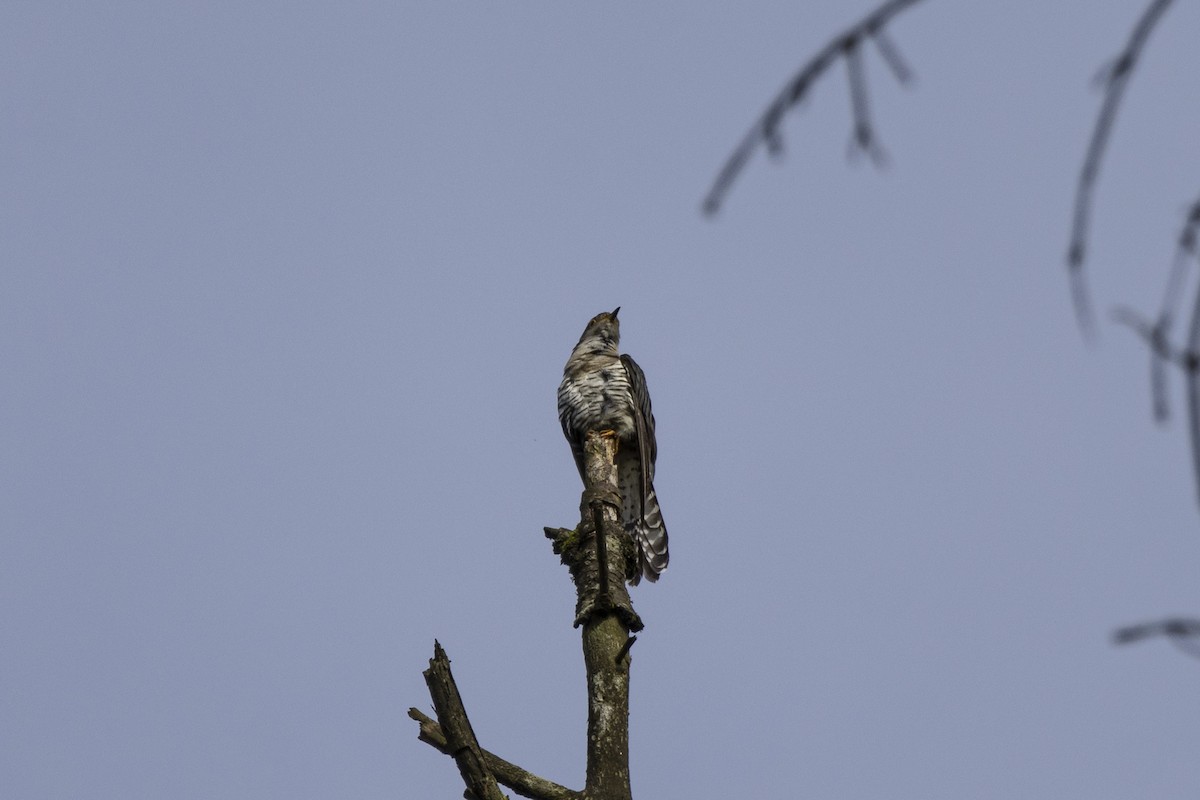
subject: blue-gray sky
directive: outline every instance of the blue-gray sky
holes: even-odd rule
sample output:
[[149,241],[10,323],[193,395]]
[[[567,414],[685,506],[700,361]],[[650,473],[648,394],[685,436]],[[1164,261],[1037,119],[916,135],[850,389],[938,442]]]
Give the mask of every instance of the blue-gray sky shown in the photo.
[[[891,166],[847,165],[848,99],[840,66],[787,123],[784,161],[754,160],[716,221],[700,217],[699,203],[719,165],[767,100],[806,57],[872,3],[577,4],[7,3],[0,12],[0,365],[0,785],[21,798],[457,797],[462,787],[452,762],[418,741],[405,709],[429,704],[421,674],[436,636],[446,645],[482,744],[560,783],[583,783],[585,697],[571,586],[540,528],[575,523],[579,485],[553,406],[563,361],[591,315],[621,305],[625,348],[645,367],[659,423],[659,494],[672,535],[672,569],[633,595],[648,627],[633,651],[632,772],[636,796],[1195,798],[1200,665],[1159,642],[1118,650],[1107,639],[1117,624],[1200,610],[1200,529],[1183,420],[1153,427],[1143,345],[1105,321],[1091,349],[1075,327],[1063,265],[1074,180],[1100,98],[1088,81],[1123,43],[1142,4],[924,2],[890,29],[919,75],[911,91],[897,87],[873,55],[868,63],[873,108]],[[1197,193],[1194,7],[1183,3],[1164,20],[1130,89],[1098,191],[1090,277],[1101,318],[1117,302],[1155,309],[1184,209]]]

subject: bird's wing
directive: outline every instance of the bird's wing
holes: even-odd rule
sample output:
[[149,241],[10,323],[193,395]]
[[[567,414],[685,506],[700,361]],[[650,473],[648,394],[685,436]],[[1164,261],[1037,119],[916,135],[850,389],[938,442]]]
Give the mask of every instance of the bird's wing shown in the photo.
[[568,394],[567,384],[565,380],[558,390],[558,405],[560,422],[564,435],[570,446],[574,460],[581,478],[586,482],[584,456],[582,441],[578,432],[574,430],[570,412],[570,406],[572,399]]
[[646,498],[651,494],[657,450],[655,434],[655,424],[649,395],[643,371],[629,355],[624,354],[619,357],[625,368],[633,402],[634,420],[638,438],[639,458],[641,465],[641,488],[639,505],[643,519],[645,514]]

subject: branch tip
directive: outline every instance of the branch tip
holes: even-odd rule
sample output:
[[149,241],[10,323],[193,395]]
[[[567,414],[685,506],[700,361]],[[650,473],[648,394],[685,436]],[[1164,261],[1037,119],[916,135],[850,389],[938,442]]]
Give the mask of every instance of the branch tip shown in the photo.
[[[784,113],[798,105],[812,84],[839,58],[844,58],[849,62],[861,60],[862,38],[871,38],[876,44],[882,57],[898,80],[903,84],[910,79],[912,72],[883,30],[892,18],[921,0],[887,0],[849,28],[831,39],[800,68],[773,99],[722,166],[702,204],[702,209],[707,216],[714,216],[756,148],[763,147],[772,155],[778,155],[782,150],[777,123]],[[869,147],[863,142],[874,142],[874,135],[857,132],[857,123],[866,118],[866,112],[855,98],[856,140],[861,148],[867,151],[878,166],[885,161],[877,145]],[[851,86],[852,96],[865,98],[865,88]]]
[[628,655],[633,645],[637,640],[637,635],[631,635],[622,646],[615,658],[615,663],[620,664],[623,659]]
[[1119,645],[1129,644],[1157,636],[1164,636],[1175,646],[1189,655],[1200,657],[1200,619],[1176,618],[1168,618],[1163,620],[1126,626],[1114,631],[1112,637],[1114,644]]
[[1151,32],[1173,0],[1152,0],[1135,25],[1124,49],[1111,63],[1099,72],[1104,78],[1105,94],[1080,171],[1076,189],[1071,236],[1068,259],[1073,275],[1080,276],[1073,287],[1077,317],[1086,337],[1091,336],[1091,322],[1089,314],[1086,287],[1081,281],[1094,192],[1104,154],[1124,93],[1139,57]]

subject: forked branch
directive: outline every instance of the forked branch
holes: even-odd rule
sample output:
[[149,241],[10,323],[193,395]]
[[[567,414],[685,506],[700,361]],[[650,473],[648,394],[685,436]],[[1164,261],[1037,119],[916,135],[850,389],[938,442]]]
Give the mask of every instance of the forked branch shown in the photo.
[[[1191,206],[1177,239],[1174,261],[1170,272],[1157,322],[1155,324],[1156,331],[1164,338],[1169,337],[1181,298],[1189,264],[1198,257],[1197,245],[1200,234],[1200,197]],[[1151,363],[1151,385],[1155,419],[1164,423],[1169,418],[1169,407],[1167,397],[1166,374],[1163,360],[1152,354]]]
[[[1114,313],[1115,320],[1132,328],[1150,346],[1152,362],[1152,390],[1155,395],[1156,416],[1162,418],[1165,414],[1165,376],[1164,365],[1171,364],[1184,371],[1187,388],[1190,432],[1194,474],[1198,500],[1200,500],[1200,288],[1198,286],[1186,348],[1179,348],[1171,343],[1167,332],[1173,312],[1170,306],[1165,306],[1157,321],[1152,324],[1127,308],[1119,308]],[[1193,229],[1190,217],[1184,232],[1185,238]]]
[[420,725],[419,739],[456,759],[470,798],[481,800],[500,800],[499,783],[533,800],[631,800],[628,727],[631,630],[640,630],[643,625],[633,609],[625,582],[639,569],[633,543],[618,520],[621,506],[615,462],[617,442],[613,436],[589,431],[584,440],[584,490],[580,507],[580,524],[573,530],[546,528],[546,534],[571,573],[577,592],[575,626],[581,627],[588,691],[587,764],[585,788],[581,793],[548,781],[481,749],[475,737],[450,671],[449,660],[438,642],[425,675],[437,716],[436,721],[413,708],[408,715]]
[[[540,777],[485,750],[481,751],[486,767],[495,777],[498,782],[525,797],[535,800],[578,800],[582,794]],[[429,744],[447,755],[453,755],[442,728],[438,723],[415,708],[410,708],[407,715],[420,724],[419,739]]]
[[868,112],[865,74],[862,63],[862,44],[868,40],[874,41],[885,63],[900,83],[907,83],[911,78],[912,72],[903,59],[897,47],[887,35],[885,27],[892,18],[921,0],[888,0],[858,22],[831,40],[800,69],[770,103],[726,161],[701,205],[704,213],[711,216],[717,213],[732,185],[756,150],[764,146],[772,155],[782,152],[781,122],[786,112],[802,102],[817,79],[840,57],[846,58],[853,114],[852,147],[869,155],[878,165],[884,159]]

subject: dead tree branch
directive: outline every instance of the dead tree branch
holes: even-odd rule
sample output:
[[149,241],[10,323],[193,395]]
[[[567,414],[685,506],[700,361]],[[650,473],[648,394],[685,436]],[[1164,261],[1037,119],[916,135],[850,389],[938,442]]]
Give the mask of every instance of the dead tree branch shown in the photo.
[[588,690],[588,735],[585,797],[612,800],[631,800],[628,760],[629,632],[642,630],[643,624],[631,605],[626,583],[639,567],[630,537],[626,535],[619,521],[620,500],[615,463],[617,442],[613,436],[590,431],[584,438],[584,488],[580,508],[581,523],[576,531],[546,528],[546,536],[554,540],[554,550],[571,572],[577,593],[575,626],[581,626]]
[[1197,374],[1197,366],[1200,362],[1200,301],[1200,288],[1198,286],[1188,340],[1189,355],[1187,383],[1188,387],[1189,424],[1193,457],[1194,473],[1198,488],[1198,497],[1200,497],[1200,378]]
[[718,212],[733,183],[745,167],[749,159],[760,146],[765,146],[769,153],[776,155],[782,152],[781,121],[786,112],[800,103],[818,78],[840,57],[846,57],[854,117],[851,147],[867,154],[878,164],[882,162],[882,152],[868,114],[865,75],[862,66],[861,46],[866,39],[874,41],[883,59],[900,83],[907,83],[913,74],[883,29],[892,18],[921,0],[888,0],[857,23],[830,41],[800,69],[770,103],[729,157],[718,174],[702,205],[705,214],[711,216]]
[[[584,626],[604,615],[613,614],[631,631],[640,631],[644,625],[633,609],[626,582],[633,575],[637,565],[636,554],[632,541],[624,532],[618,518],[621,501],[618,490],[615,463],[616,439],[590,431],[585,438],[585,486],[580,505],[581,522],[576,530],[545,528],[545,535],[553,541],[553,550],[569,569],[577,591],[575,627]],[[596,536],[601,529],[605,534],[602,539]]]
[[539,777],[479,747],[450,672],[448,657],[435,641],[435,653],[425,674],[437,716],[436,721],[411,708],[408,715],[420,725],[419,739],[456,759],[470,798],[485,800],[502,799],[497,782],[533,800],[631,800],[629,765],[629,688],[631,633],[644,627],[633,609],[626,584],[639,570],[634,541],[625,533],[619,519],[621,504],[615,463],[617,440],[613,435],[589,431],[584,442],[584,489],[580,506],[580,522],[575,530],[545,528],[554,550],[569,569],[577,590],[575,627],[581,627],[588,695],[587,758],[585,789],[580,793]]
[[[499,783],[532,800],[579,800],[580,793],[540,777],[485,750],[481,751],[485,765]],[[448,755],[453,755],[441,726],[435,721],[415,708],[410,708],[407,715],[420,724],[419,739]]]
[[435,639],[435,651],[429,667],[424,674],[439,721],[447,743],[447,749],[455,760],[468,791],[477,800],[505,800],[483,757],[450,670],[450,662],[440,644]]
[[1136,24],[1124,49],[1102,73],[1105,94],[1080,173],[1076,190],[1071,237],[1067,258],[1074,306],[1077,318],[1086,335],[1091,336],[1094,330],[1091,308],[1083,272],[1086,255],[1086,245],[1095,185],[1103,157],[1125,89],[1150,34],[1173,0],[1152,0]]

